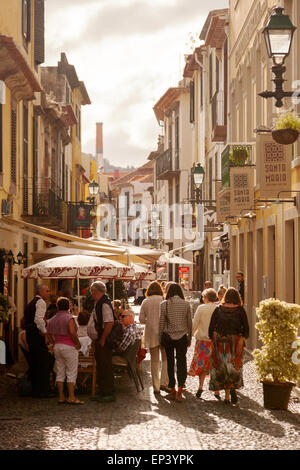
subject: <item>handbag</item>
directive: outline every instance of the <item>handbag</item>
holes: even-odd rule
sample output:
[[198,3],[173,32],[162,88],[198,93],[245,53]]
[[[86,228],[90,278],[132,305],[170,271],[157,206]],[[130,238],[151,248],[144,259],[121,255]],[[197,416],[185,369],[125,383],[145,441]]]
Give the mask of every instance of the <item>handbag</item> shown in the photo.
[[114,323],[112,329],[109,335],[107,336],[105,344],[110,348],[112,349],[117,347],[121,342],[123,337],[123,329],[122,325],[119,320],[114,319]]
[[[164,331],[161,336],[161,340],[160,342],[161,346],[166,347],[170,345],[172,341],[172,339],[168,333]],[[166,301],[166,317],[168,322],[169,322],[168,317],[168,305]]]
[[87,327],[87,335],[93,340],[91,341],[95,341],[98,339],[98,335],[99,335],[97,330],[96,327],[95,309],[93,309],[93,311],[90,317]]

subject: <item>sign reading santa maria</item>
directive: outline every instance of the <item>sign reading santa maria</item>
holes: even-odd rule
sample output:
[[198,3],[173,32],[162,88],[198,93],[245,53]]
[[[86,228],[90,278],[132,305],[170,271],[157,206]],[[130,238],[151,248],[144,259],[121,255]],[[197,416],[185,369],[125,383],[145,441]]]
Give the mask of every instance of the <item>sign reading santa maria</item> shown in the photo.
[[240,215],[241,211],[246,209],[250,209],[253,205],[254,201],[254,166],[237,166],[235,167],[230,167],[230,216],[236,216]]
[[275,142],[271,135],[258,135],[258,142],[259,154],[257,160],[259,163],[259,173],[260,197],[267,197],[276,198],[280,191],[291,191],[291,170],[292,146],[279,144]]

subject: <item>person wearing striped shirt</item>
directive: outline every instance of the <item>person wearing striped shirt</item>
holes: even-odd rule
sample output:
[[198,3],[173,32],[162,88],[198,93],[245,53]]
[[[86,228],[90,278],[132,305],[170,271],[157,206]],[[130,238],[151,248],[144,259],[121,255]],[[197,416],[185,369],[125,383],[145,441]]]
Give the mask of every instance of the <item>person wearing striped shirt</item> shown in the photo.
[[123,335],[121,343],[119,345],[119,350],[123,352],[130,346],[134,344],[136,341],[140,339],[143,333],[141,329],[134,321],[134,312],[130,310],[126,310],[121,314],[120,318],[123,328]]
[[[160,315],[159,330],[160,344],[163,333],[167,334],[167,340],[164,345],[166,351],[168,366],[169,386],[172,390],[167,396],[167,398],[181,402],[182,400],[182,389],[185,383],[187,375],[187,363],[186,359],[187,349],[191,344],[192,332],[192,318],[190,304],[185,299],[181,286],[175,282],[170,285],[165,299],[160,305]],[[176,353],[178,391],[176,392],[175,383],[175,367],[174,350]]]

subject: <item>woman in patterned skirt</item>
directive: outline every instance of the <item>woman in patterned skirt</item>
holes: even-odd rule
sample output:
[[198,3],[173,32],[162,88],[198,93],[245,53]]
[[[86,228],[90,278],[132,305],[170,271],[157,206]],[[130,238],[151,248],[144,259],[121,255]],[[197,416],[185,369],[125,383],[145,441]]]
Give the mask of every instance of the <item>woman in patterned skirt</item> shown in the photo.
[[[216,308],[217,294],[215,290],[210,287],[202,292],[204,304],[200,305],[197,310],[193,322],[193,327],[192,332],[196,339],[195,349],[193,359],[190,365],[188,375],[193,376],[199,376],[199,387],[195,397],[200,398],[203,391],[203,386],[206,375],[209,373],[210,369],[211,345],[211,341],[208,335],[208,329],[213,312]],[[217,391],[215,395],[218,400],[219,395]]]
[[209,389],[214,391],[225,390],[225,398],[224,403],[230,403],[229,396],[231,396],[231,403],[236,404],[238,400],[236,390],[243,386],[242,367],[243,363],[242,358],[245,342],[249,335],[249,326],[246,313],[242,305],[242,301],[239,292],[234,288],[230,287],[227,290],[220,304],[213,313],[209,327],[209,336],[212,341],[211,369]]

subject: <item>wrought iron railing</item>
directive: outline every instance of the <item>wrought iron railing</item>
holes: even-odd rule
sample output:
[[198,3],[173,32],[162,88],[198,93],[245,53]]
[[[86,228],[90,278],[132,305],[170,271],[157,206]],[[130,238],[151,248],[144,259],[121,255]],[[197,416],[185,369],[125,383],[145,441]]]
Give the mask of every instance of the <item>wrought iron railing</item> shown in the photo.
[[43,217],[52,217],[56,219],[61,222],[63,221],[63,215],[64,207],[66,204],[62,198],[62,189],[57,186],[54,181],[50,178],[38,178],[34,180],[33,189],[33,215]]
[[169,149],[157,157],[156,162],[156,176],[157,178],[167,171],[171,171],[172,169],[172,153],[170,149]]

